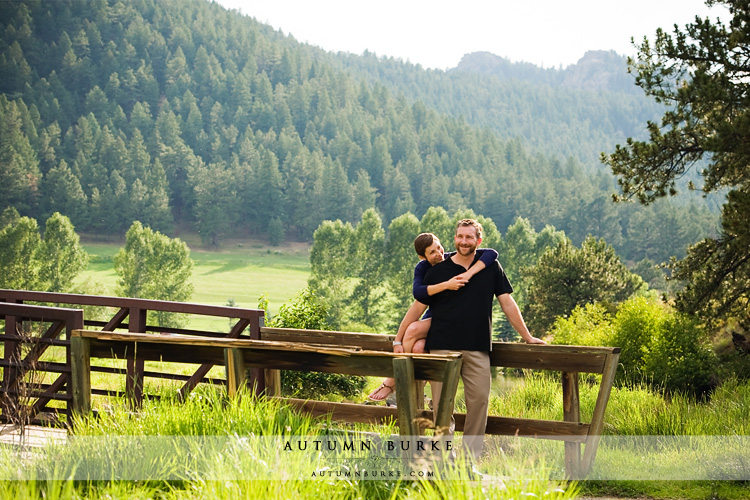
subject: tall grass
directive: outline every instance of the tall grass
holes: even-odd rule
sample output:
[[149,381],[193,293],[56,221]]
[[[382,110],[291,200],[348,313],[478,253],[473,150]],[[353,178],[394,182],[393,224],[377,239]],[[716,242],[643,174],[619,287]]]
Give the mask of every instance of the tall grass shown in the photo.
[[[523,474],[482,481],[472,481],[460,456],[456,462],[437,469],[431,478],[373,480],[328,478],[303,479],[322,464],[320,456],[283,453],[253,439],[284,436],[309,436],[311,440],[327,436],[372,435],[389,436],[396,431],[393,426],[337,426],[328,420],[301,415],[277,400],[259,399],[247,394],[230,400],[219,388],[206,387],[198,389],[183,403],[164,395],[159,401],[146,401],[141,412],[131,413],[124,401],[95,417],[76,419],[73,429],[73,438],[64,446],[48,448],[38,455],[22,457],[8,450],[0,451],[0,468],[3,478],[17,480],[0,482],[0,498],[152,498],[175,499],[200,498],[224,499],[247,498],[350,499],[522,498],[533,497],[566,500],[576,497],[575,486],[549,481],[544,470],[525,470]],[[335,466],[350,470],[362,467],[356,457],[349,457]],[[149,473],[138,481],[117,479],[134,477],[144,472]],[[100,469],[111,466],[111,476],[102,477]]]

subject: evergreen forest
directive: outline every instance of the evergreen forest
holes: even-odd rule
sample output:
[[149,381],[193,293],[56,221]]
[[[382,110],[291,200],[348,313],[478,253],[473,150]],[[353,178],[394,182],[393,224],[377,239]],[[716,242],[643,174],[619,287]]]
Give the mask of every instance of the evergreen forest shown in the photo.
[[276,245],[288,241],[308,241],[324,219],[357,223],[368,209],[375,209],[385,224],[406,213],[421,218],[432,206],[452,213],[467,209],[492,220],[502,233],[521,216],[537,231],[552,225],[579,246],[589,235],[604,239],[628,262],[665,262],[672,256],[683,257],[688,246],[713,233],[719,216],[697,195],[645,206],[611,202],[616,180],[599,161],[599,153],[644,132],[646,119],[655,119],[662,109],[630,87],[624,58],[612,53],[590,53],[569,69],[541,69],[528,64],[513,64],[490,54],[470,54],[451,71],[429,70],[394,58],[324,52],[242,14],[204,0],[48,0],[0,2],[0,210],[9,206],[41,222],[57,211],[69,217],[78,232],[121,238],[134,221],[164,233],[198,232],[204,244],[217,246],[231,236],[261,237]]

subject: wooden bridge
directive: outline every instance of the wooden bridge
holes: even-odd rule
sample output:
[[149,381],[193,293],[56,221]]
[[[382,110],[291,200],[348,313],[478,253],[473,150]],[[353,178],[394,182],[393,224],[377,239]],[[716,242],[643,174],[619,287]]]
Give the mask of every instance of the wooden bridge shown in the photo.
[[[144,377],[181,380],[180,396],[186,396],[198,383],[225,384],[231,395],[244,383],[269,396],[280,397],[280,371],[285,369],[378,376],[396,376],[398,404],[396,408],[379,406],[285,399],[287,403],[314,415],[331,415],[334,420],[377,423],[395,419],[403,435],[415,435],[422,432],[419,422],[432,419],[432,412],[424,409],[415,380],[443,380],[445,384],[436,425],[446,426],[451,416],[460,365],[460,355],[445,356],[392,353],[392,335],[267,328],[263,326],[263,311],[246,309],[134,299],[7,290],[0,290],[0,314],[5,320],[2,387],[2,419],[12,421],[21,404],[18,384],[31,369],[55,374],[55,380],[34,389],[27,413],[32,421],[68,422],[73,412],[89,412],[92,395],[126,396],[137,409],[144,397]],[[584,477],[591,469],[604,425],[604,416],[619,358],[619,348],[494,343],[491,355],[491,366],[560,371],[564,414],[563,421],[554,421],[490,416],[485,433],[559,440],[564,441],[566,470],[570,477]],[[161,311],[237,319],[228,333],[155,327],[146,323],[147,311]],[[590,422],[581,422],[578,393],[579,373],[602,374],[597,402]],[[116,310],[109,321],[88,321],[81,309],[28,305],[23,302],[85,306],[106,306]],[[145,370],[145,360],[200,364],[191,376]],[[91,371],[125,375],[125,392],[91,387]],[[50,345],[64,350],[64,361],[42,361],[42,355]],[[125,370],[95,364],[108,357],[128,360]],[[35,335],[22,334],[21,324],[32,320],[44,325]],[[210,368],[223,364],[226,378],[207,378]],[[465,414],[454,413],[457,432],[462,430]]]

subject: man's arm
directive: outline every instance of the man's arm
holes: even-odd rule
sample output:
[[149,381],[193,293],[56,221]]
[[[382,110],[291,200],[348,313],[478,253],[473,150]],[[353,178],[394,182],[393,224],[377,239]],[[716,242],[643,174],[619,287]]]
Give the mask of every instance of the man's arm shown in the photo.
[[547,344],[544,340],[532,336],[529,331],[526,325],[519,308],[515,300],[510,294],[506,293],[497,296],[498,301],[510,324],[520,335],[526,343],[533,344]]
[[[396,337],[394,341],[403,342],[403,338],[407,328],[410,324],[416,321],[419,321],[426,310],[428,306],[418,301],[414,301],[408,310],[400,323]],[[404,352],[402,345],[394,345],[394,352],[399,353]]]

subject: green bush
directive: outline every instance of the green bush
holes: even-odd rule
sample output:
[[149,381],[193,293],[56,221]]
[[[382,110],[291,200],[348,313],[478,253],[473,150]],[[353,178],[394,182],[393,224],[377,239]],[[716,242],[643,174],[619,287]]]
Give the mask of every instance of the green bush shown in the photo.
[[555,322],[550,332],[555,344],[590,346],[605,346],[609,345],[614,334],[610,316],[606,308],[601,304],[587,304],[583,307],[577,306],[569,316],[558,318]]
[[717,365],[716,356],[705,340],[703,332],[695,320],[689,316],[676,311],[656,298],[639,296],[630,299],[620,305],[614,317],[600,303],[576,308],[569,317],[557,319],[551,331],[554,344],[588,345],[593,346],[616,346],[621,348],[617,378],[618,385],[644,383],[671,392],[683,392],[699,395],[710,389],[714,382]]
[[644,357],[644,372],[653,378],[654,383],[660,384],[670,392],[683,391],[695,394],[703,394],[710,389],[717,363],[715,354],[702,338],[702,332],[694,319],[678,312],[672,312],[666,319],[660,331],[661,335],[654,337],[650,347]]
[[[335,394],[345,397],[352,397],[361,393],[366,383],[366,377],[315,372],[282,371],[282,395],[310,399],[316,399],[326,395]],[[281,306],[278,315],[266,321],[267,326],[281,328],[291,328],[321,330],[330,329],[326,322],[327,312],[326,308],[318,299],[309,288],[305,288],[288,302]],[[259,307],[267,310],[267,301],[265,297],[261,297]]]
[[668,314],[668,307],[653,298],[636,297],[621,304],[613,320],[614,333],[609,345],[621,347],[621,351],[619,361],[621,366],[618,375],[618,379],[636,382],[648,375],[643,372],[645,357],[651,348],[654,339],[662,337],[664,327]]

